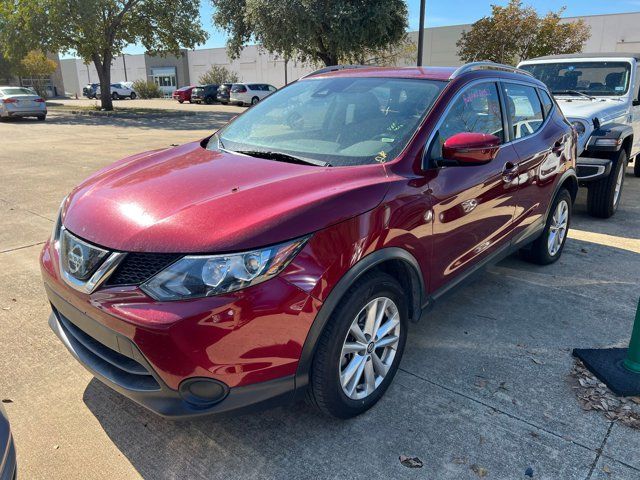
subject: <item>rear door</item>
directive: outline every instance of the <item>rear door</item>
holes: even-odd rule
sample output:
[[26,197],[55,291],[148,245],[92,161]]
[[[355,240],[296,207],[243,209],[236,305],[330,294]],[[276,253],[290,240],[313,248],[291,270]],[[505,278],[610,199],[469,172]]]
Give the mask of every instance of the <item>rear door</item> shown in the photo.
[[508,123],[512,143],[518,156],[517,164],[518,180],[517,207],[514,220],[514,242],[526,237],[542,228],[546,219],[546,212],[552,199],[556,181],[561,171],[560,167],[570,154],[571,142],[569,127],[564,128],[553,121],[555,105],[545,90],[527,83],[506,82],[502,83],[506,106]]
[[633,103],[631,109],[632,113],[631,117],[632,121],[632,125],[634,132],[634,141],[632,149],[632,157],[640,153],[640,65],[636,62],[634,83],[633,88]]
[[[427,155],[431,167],[435,169],[435,174],[429,184],[433,201],[433,217],[432,292],[453,285],[452,281],[500,250],[509,246],[512,222],[516,206],[517,178],[516,163],[518,159],[513,145],[506,143],[506,119],[503,114],[503,106],[497,81],[479,81],[463,88],[450,103],[428,146]],[[461,166],[441,166],[442,146],[449,137],[461,132],[486,133],[498,136],[503,143],[495,159],[485,165]]]

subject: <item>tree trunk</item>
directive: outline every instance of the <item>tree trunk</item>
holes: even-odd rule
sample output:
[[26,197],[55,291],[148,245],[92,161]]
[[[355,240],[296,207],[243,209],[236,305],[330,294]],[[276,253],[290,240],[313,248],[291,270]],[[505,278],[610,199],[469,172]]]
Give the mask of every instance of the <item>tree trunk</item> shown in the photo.
[[94,64],[96,68],[100,82],[101,102],[101,109],[108,111],[113,111],[113,103],[110,88],[110,75],[111,63],[110,59],[106,58],[102,62],[97,59],[94,59]]

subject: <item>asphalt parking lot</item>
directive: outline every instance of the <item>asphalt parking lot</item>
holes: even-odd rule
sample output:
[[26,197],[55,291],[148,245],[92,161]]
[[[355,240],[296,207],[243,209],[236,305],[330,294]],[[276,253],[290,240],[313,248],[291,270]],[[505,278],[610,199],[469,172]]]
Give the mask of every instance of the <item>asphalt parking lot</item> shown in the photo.
[[[207,107],[208,111],[186,118],[99,118],[52,112],[46,122],[16,121],[0,124],[0,392],[14,429],[21,479],[106,479],[163,478],[198,479],[331,478],[526,479],[527,470],[535,479],[636,479],[640,477],[640,432],[612,422],[595,412],[583,412],[567,379],[573,364],[572,347],[623,345],[628,339],[638,299],[640,271],[640,180],[627,173],[623,202],[616,216],[604,222],[586,216],[584,191],[577,201],[572,233],[560,262],[548,267],[536,267],[511,257],[481,274],[412,325],[400,372],[381,403],[361,417],[348,421],[329,420],[302,404],[231,418],[208,418],[190,422],[170,422],[157,417],[102,385],[74,361],[46,324],[50,310],[40,280],[37,257],[64,194],[93,171],[131,153],[199,139],[237,113],[228,107]],[[425,466],[411,470],[398,462],[401,455],[419,458]]]

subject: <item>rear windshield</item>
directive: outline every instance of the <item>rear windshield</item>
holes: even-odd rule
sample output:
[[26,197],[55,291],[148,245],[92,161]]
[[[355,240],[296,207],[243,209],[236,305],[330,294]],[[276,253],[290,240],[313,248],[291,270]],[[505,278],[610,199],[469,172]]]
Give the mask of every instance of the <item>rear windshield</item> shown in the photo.
[[4,95],[8,96],[19,95],[34,95],[34,92],[26,88],[16,87],[14,88],[4,88],[0,89],[0,92]]
[[573,62],[541,63],[520,66],[524,70],[529,71],[534,77],[546,84],[554,95],[570,94],[578,92],[590,95],[605,96],[621,96],[627,93],[629,86],[631,68],[629,62],[613,61],[601,61],[595,62],[581,61]]
[[336,166],[359,165],[390,161],[404,149],[446,83],[439,81],[395,78],[343,78],[310,79],[294,83],[272,94],[239,117],[218,133],[210,148],[222,146],[225,150],[279,153],[321,161]]

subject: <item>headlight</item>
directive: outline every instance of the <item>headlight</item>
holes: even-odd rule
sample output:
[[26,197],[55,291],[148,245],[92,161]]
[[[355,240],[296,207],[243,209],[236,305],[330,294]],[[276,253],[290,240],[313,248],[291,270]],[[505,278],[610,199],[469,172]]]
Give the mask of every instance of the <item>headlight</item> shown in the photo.
[[63,208],[68,197],[65,197],[62,201],[58,210],[55,222],[54,223],[52,232],[51,237],[51,242],[54,244],[59,241],[60,234],[62,223],[62,214]]
[[226,254],[206,256],[196,255],[185,256],[156,275],[142,285],[142,290],[153,298],[160,301],[177,300],[216,295],[236,291],[265,281],[275,276],[285,268],[308,241],[309,237],[304,238],[257,250],[235,254]]
[[585,125],[582,122],[578,121],[572,121],[571,124],[575,129],[576,130],[579,137],[583,135],[585,133],[586,129]]

